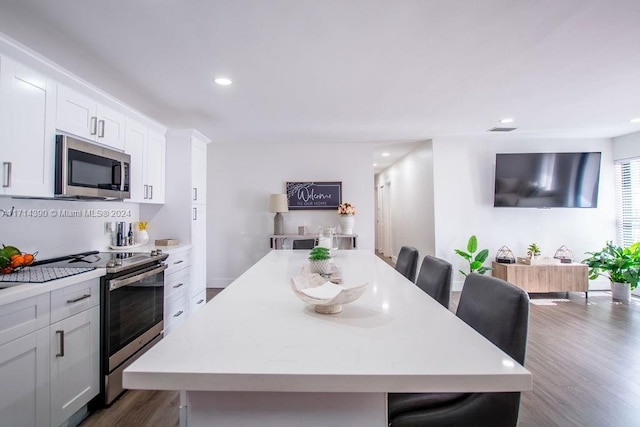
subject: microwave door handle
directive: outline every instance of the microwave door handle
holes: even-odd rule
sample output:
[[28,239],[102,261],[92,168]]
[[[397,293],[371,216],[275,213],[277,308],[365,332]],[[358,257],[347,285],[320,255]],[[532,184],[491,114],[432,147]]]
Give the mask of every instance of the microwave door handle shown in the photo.
[[110,291],[139,281],[157,274],[167,269],[169,267],[163,264],[157,268],[131,277],[121,279],[111,280],[108,282]]
[[120,170],[121,174],[120,179],[120,186],[119,190],[122,191],[124,191],[125,181],[125,162],[121,162]]

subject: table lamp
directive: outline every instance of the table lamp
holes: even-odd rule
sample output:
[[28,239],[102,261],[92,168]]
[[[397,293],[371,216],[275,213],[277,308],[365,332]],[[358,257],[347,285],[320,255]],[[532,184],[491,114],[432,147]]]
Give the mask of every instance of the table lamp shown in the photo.
[[288,200],[286,194],[271,194],[269,201],[269,211],[276,214],[274,217],[274,235],[280,235],[284,234],[283,217],[281,214],[283,212],[288,212]]

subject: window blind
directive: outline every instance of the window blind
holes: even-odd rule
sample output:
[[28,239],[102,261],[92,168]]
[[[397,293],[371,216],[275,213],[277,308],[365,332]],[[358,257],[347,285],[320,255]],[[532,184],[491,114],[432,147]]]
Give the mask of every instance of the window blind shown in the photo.
[[626,247],[637,241],[640,241],[640,158],[618,161],[615,166],[616,182],[617,239],[619,245]]

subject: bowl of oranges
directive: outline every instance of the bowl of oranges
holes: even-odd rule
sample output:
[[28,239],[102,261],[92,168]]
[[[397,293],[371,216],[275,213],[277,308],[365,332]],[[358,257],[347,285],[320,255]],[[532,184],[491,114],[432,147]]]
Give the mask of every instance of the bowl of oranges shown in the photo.
[[13,246],[8,246],[2,245],[0,252],[0,274],[8,274],[19,270],[32,264],[35,260],[37,252],[32,254],[23,252]]

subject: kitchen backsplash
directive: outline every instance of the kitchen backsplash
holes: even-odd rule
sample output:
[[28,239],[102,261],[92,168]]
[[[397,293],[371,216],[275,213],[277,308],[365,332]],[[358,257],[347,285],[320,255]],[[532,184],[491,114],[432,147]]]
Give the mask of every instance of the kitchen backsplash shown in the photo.
[[32,253],[38,251],[37,260],[91,250],[106,250],[111,242],[111,235],[105,232],[105,222],[138,222],[139,218],[139,205],[135,203],[41,200],[0,198],[0,244],[13,245],[25,252]]

